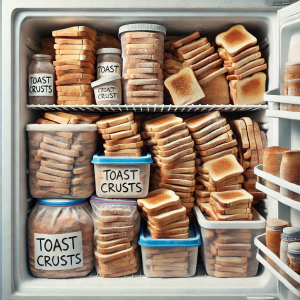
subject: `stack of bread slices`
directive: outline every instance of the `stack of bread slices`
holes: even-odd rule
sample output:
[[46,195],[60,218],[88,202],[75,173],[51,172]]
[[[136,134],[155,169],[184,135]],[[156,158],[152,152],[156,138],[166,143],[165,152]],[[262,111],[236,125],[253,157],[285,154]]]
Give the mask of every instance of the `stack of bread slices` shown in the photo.
[[85,26],[76,26],[55,31],[51,32],[55,40],[54,48],[55,50],[55,59],[54,64],[57,78],[56,82],[57,96],[57,105],[92,105],[95,101],[93,91],[90,84],[94,80],[96,56],[95,43],[97,35],[97,31]]
[[189,223],[189,219],[186,214],[186,209],[183,205],[182,207],[180,199],[172,190],[164,189],[158,189],[149,193],[146,198],[141,199],[137,199],[138,205],[142,208],[144,217],[147,222],[147,226],[148,230],[151,234],[154,239],[165,238],[179,239],[183,239],[188,238]]
[[243,186],[249,193],[253,195],[255,202],[264,198],[265,198],[265,194],[255,189],[255,185],[258,177],[254,173],[254,167],[260,164],[263,164],[263,160],[264,150],[268,147],[267,143],[267,139],[265,133],[261,131],[257,122],[248,117],[243,117],[238,120],[234,120],[230,121],[230,124],[235,137],[238,141],[239,161],[244,169],[244,173],[245,181],[243,182]]
[[265,104],[263,97],[265,91],[266,79],[266,73],[260,72],[267,68],[264,58],[261,58],[261,54],[259,46],[257,45],[257,39],[245,29],[244,25],[235,25],[225,32],[223,32],[216,36],[216,44],[222,46],[217,51],[222,59],[224,66],[228,71],[227,80],[229,81],[230,93],[234,105],[257,104]]
[[186,207],[188,216],[192,218],[193,214],[194,199],[193,194],[195,187],[195,163],[194,142],[190,135],[185,123],[182,118],[178,117],[173,114],[168,114],[145,122],[144,127],[145,131],[141,133],[144,138],[148,139],[146,144],[150,145],[150,149],[152,153],[153,159],[157,166],[152,178],[152,185],[154,189],[161,188],[166,188],[175,192],[181,199],[182,205]]
[[98,130],[105,142],[103,145],[105,149],[104,152],[106,156],[141,156],[142,150],[143,142],[140,135],[138,125],[134,119],[134,114],[131,112],[124,112],[126,113],[121,113],[107,116],[101,119],[97,122]]

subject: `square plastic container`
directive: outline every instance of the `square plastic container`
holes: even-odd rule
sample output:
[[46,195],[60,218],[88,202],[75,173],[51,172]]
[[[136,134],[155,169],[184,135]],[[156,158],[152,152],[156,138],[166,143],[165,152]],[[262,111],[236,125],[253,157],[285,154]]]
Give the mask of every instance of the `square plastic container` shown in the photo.
[[200,251],[201,255],[207,274],[214,277],[252,277],[256,275],[259,263],[256,259],[257,248],[254,244],[254,238],[259,235],[265,232],[265,219],[252,207],[253,221],[211,221],[206,219],[197,205],[194,209],[196,217],[201,229],[201,234],[203,241]]
[[30,124],[25,127],[28,132],[29,152],[29,180],[30,194],[35,198],[68,198],[77,199],[86,198],[92,195],[95,189],[94,180],[94,173],[93,166],[91,162],[93,155],[97,150],[97,140],[98,136],[96,124],[87,124],[65,125],[57,124],[53,125],[49,124]]
[[95,155],[94,154],[92,162],[94,165],[96,191],[97,197],[112,198],[142,198],[148,195],[150,171],[150,165],[153,161],[150,153],[144,153],[139,157],[110,157],[106,156],[102,153],[99,153]]
[[200,232],[195,221],[189,224],[189,239],[153,239],[146,227],[144,220],[141,225],[139,244],[142,250],[142,257],[144,274],[148,277],[190,277],[195,275],[197,264],[198,248],[201,244]]

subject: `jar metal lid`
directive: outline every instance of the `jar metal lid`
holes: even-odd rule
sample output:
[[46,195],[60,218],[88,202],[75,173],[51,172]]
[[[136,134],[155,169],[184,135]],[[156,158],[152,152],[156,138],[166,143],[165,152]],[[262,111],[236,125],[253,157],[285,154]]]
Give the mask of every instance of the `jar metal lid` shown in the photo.
[[35,54],[31,56],[31,59],[44,59],[51,60],[52,56],[51,58],[51,55],[43,54]]
[[100,54],[121,54],[121,49],[115,48],[102,48],[98,49],[96,53],[97,55]]
[[281,238],[282,240],[290,242],[291,241],[300,241],[300,228],[292,227],[286,227],[283,229],[283,233],[281,234]]
[[64,207],[71,206],[80,205],[87,202],[88,200],[88,198],[84,198],[86,199],[73,199],[69,200],[65,199],[37,199],[37,204],[48,206],[57,206],[55,207],[64,206]]
[[294,254],[300,254],[300,242],[293,242],[289,244],[288,245],[288,252]]
[[121,33],[132,31],[145,31],[156,32],[160,32],[166,35],[166,29],[164,26],[156,24],[139,23],[135,24],[130,24],[124,25],[119,28],[119,37]]
[[103,85],[102,84],[110,82],[116,80],[121,79],[121,76],[119,74],[115,74],[117,75],[108,76],[100,79],[91,83],[91,87],[93,88],[99,85]]

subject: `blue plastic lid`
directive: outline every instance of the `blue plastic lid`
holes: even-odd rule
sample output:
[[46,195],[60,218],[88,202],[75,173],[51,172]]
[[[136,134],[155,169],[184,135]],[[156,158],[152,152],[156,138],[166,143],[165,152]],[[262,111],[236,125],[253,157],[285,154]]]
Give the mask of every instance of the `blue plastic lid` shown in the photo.
[[86,199],[74,199],[70,200],[64,199],[37,199],[37,204],[48,206],[69,206],[80,205],[88,201],[88,198],[84,198]]
[[151,164],[153,161],[150,153],[142,153],[142,156],[138,157],[117,156],[112,157],[110,156],[105,156],[104,152],[100,152],[96,154],[93,157],[92,163],[94,164],[109,165],[120,165],[118,164],[125,165],[134,165],[147,164]]
[[90,199],[90,201],[96,202],[101,204],[110,205],[120,205],[133,206],[137,206],[137,202],[131,199],[110,199],[99,197],[95,196],[97,195],[92,195]]
[[140,234],[139,245],[149,247],[196,247],[201,245],[202,244],[200,234],[200,232],[195,220],[193,220],[193,221],[189,226],[189,238],[185,239],[153,239],[152,235],[150,233],[147,229],[146,224],[143,220],[141,226]]

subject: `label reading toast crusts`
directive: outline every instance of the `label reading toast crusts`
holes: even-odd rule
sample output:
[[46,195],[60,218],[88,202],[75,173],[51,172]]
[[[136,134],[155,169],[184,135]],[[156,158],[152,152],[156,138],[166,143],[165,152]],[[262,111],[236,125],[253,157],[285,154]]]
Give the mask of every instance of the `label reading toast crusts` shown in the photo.
[[29,96],[53,96],[53,89],[54,91],[53,84],[53,75],[51,74],[38,73],[36,74],[29,74]]
[[119,95],[120,91],[118,90],[117,86],[102,86],[97,89],[96,98],[96,100],[118,100],[120,99]]
[[142,182],[140,180],[140,169],[124,169],[112,168],[110,169],[103,169],[101,175],[102,179],[100,189],[103,194],[110,195],[123,195],[125,194],[129,196],[134,195],[140,194],[143,190],[142,186]]
[[116,75],[120,75],[121,77],[121,67],[119,63],[113,62],[103,62],[97,64],[97,79],[98,79],[109,76]]
[[35,269],[50,270],[66,270],[71,269],[78,268],[83,266],[83,257],[82,238],[82,234],[80,230],[76,232],[61,234],[44,234],[34,233],[34,242],[35,264]]

